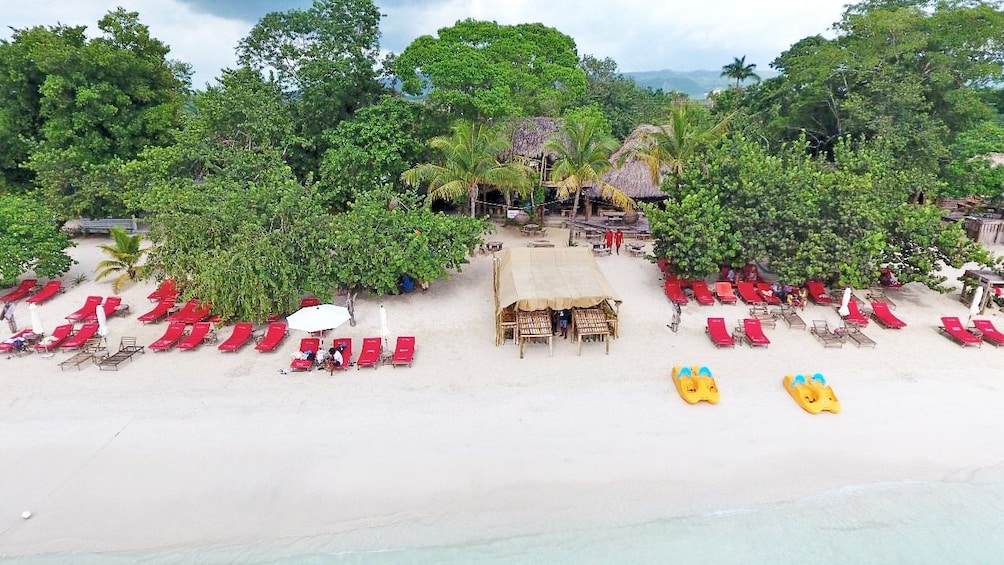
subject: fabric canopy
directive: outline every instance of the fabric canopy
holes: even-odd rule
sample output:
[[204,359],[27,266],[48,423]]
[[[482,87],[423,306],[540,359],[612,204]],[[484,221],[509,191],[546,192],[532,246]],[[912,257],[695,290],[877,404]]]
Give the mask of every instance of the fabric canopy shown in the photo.
[[497,268],[496,290],[499,311],[513,305],[518,311],[531,311],[549,308],[557,310],[575,307],[582,308],[594,307],[608,299],[620,304],[620,300],[599,268],[590,248],[509,248],[503,253]]

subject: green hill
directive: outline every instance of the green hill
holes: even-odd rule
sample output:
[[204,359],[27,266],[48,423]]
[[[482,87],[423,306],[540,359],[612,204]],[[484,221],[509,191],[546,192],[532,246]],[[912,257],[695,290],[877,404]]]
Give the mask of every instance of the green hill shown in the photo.
[[[631,78],[641,86],[655,90],[661,89],[665,92],[674,91],[685,93],[693,98],[704,98],[710,91],[727,88],[732,83],[729,79],[720,76],[721,71],[704,70],[688,71],[667,70],[654,71],[624,72],[623,75]],[[757,69],[757,74],[764,79],[773,77],[778,75],[774,71]]]

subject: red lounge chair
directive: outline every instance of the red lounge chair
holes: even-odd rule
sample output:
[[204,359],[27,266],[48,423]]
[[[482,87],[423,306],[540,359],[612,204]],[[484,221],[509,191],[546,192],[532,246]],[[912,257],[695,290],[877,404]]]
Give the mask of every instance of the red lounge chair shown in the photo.
[[370,338],[364,338],[362,344],[362,350],[356,362],[357,369],[364,367],[371,367],[376,368],[379,362],[382,345],[382,339],[378,337],[372,337]]
[[689,302],[682,289],[681,283],[678,281],[667,281],[665,284],[665,292],[667,297],[671,302],[682,305],[686,304]]
[[863,327],[868,325],[868,319],[860,310],[857,300],[852,297],[848,304],[848,310],[849,314],[846,316],[842,316],[843,321],[848,325]]
[[73,322],[80,322],[94,317],[96,309],[103,299],[99,296],[88,296],[83,307],[76,311],[66,316],[66,320]]
[[193,324],[202,321],[210,315],[211,307],[210,303],[200,304],[199,300],[190,300],[177,312],[171,315],[167,319],[168,322],[181,322],[187,324]]
[[415,337],[411,336],[398,336],[396,343],[396,347],[391,360],[392,366],[405,365],[411,367],[415,350]]
[[179,322],[171,322],[163,335],[149,346],[149,349],[157,352],[170,350],[183,336],[186,330],[186,324]]
[[288,330],[286,322],[274,322],[269,325],[264,335],[254,348],[260,352],[271,352],[280,344],[287,334]]
[[1004,334],[999,331],[990,320],[984,320],[973,320],[972,322],[976,330],[982,334],[982,339],[987,342],[997,347],[1004,345]]
[[763,332],[761,320],[753,318],[747,318],[743,320],[743,326],[744,338],[750,347],[760,346],[765,347],[769,346],[770,341]]
[[[299,350],[301,355],[307,352],[312,352],[316,357],[319,347],[321,339],[310,337],[301,339]],[[291,361],[290,366],[291,370],[298,371],[308,371],[313,367],[314,363],[313,355],[310,359],[306,359],[298,358]]]
[[[35,332],[30,328],[25,328],[12,335],[0,342],[0,351],[5,352],[9,352],[15,350],[14,341],[19,338],[23,339],[27,336],[31,335]],[[25,349],[18,352],[27,350],[27,346],[25,343]]]
[[706,332],[716,347],[735,347],[735,340],[729,333],[726,326],[724,318],[716,317],[708,317]]
[[734,293],[731,283],[727,282],[715,282],[715,292],[719,301],[723,304],[733,304],[737,303],[738,299]]
[[704,280],[694,280],[689,282],[692,290],[693,290],[695,300],[701,305],[713,305],[715,301],[713,296],[707,284]]
[[96,314],[97,308],[103,308],[106,318],[108,318],[114,315],[121,304],[122,298],[114,295],[105,299],[104,302],[97,307],[92,315],[81,321],[97,321],[97,316]]
[[209,322],[200,322],[193,325],[192,331],[177,344],[178,349],[185,350],[191,350],[196,348],[205,342],[206,338],[211,333],[212,324]]
[[335,338],[332,343],[332,347],[337,348],[343,345],[342,352],[342,356],[343,360],[342,365],[335,367],[328,366],[334,370],[346,370],[351,365],[352,351],[352,342],[351,338],[343,338]]
[[28,303],[41,304],[49,300],[56,294],[61,291],[61,286],[62,284],[60,280],[54,280],[46,283],[40,291],[30,297],[25,301]]
[[316,306],[320,305],[320,300],[315,297],[306,297],[300,300],[300,309],[308,307]]
[[85,323],[71,336],[64,341],[59,345],[59,349],[64,350],[74,350],[84,346],[86,342],[96,334],[99,328],[98,323]]
[[806,281],[806,288],[810,298],[815,304],[828,305],[833,303],[832,299],[826,291],[822,283],[818,281]]
[[764,299],[758,294],[754,283],[745,281],[740,281],[736,283],[737,290],[738,288],[740,298],[747,304],[759,304],[764,302]]
[[963,347],[972,346],[980,347],[982,343],[981,337],[965,329],[958,317],[941,317],[942,325],[940,330]]
[[161,282],[156,290],[147,297],[150,300],[154,302],[159,302],[169,299],[173,301],[176,300],[178,294],[176,284],[173,279],[166,279]]
[[168,314],[171,309],[176,305],[173,299],[164,299],[157,303],[157,305],[150,311],[139,316],[138,319],[143,323],[152,323],[156,322]]
[[14,302],[26,296],[37,284],[37,279],[23,279],[16,288],[0,297],[0,302]]
[[906,326],[906,323],[901,320],[894,315],[889,308],[889,304],[883,301],[871,301],[872,311],[872,317],[881,325],[887,328],[896,329],[900,329]]
[[756,283],[756,291],[763,301],[770,305],[780,305],[780,300],[774,292],[770,283]]
[[245,345],[252,335],[254,325],[249,322],[239,322],[234,325],[232,333],[225,341],[218,346],[218,350],[222,352],[235,352]]
[[74,324],[64,324],[54,328],[51,334],[45,337],[33,347],[37,351],[51,352],[73,333]]

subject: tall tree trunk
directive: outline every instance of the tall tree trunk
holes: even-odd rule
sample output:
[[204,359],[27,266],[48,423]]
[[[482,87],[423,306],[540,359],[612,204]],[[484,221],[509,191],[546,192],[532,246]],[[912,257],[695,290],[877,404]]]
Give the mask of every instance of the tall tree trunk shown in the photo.
[[476,218],[476,208],[478,192],[477,185],[473,185],[469,190],[470,198],[470,214],[472,218]]
[[579,203],[581,188],[575,191],[575,195],[573,201],[573,206],[569,223],[569,232],[568,245],[570,248],[573,244],[573,235],[575,230],[574,225],[576,219]]

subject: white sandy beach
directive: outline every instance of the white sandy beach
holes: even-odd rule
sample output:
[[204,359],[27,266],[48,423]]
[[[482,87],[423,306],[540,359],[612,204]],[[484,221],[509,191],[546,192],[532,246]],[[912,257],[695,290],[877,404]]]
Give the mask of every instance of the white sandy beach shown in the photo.
[[[452,280],[435,282],[428,292],[357,302],[357,327],[344,326],[328,336],[368,337],[380,335],[378,306],[386,304],[391,335],[416,335],[418,351],[412,368],[281,374],[302,336],[293,331],[277,352],[263,355],[248,347],[231,356],[209,345],[191,352],[144,353],[112,373],[93,366],[62,372],[56,364],[70,354],[0,359],[0,558],[54,554],[166,551],[273,543],[304,553],[447,545],[580,528],[611,527],[795,501],[852,486],[902,481],[945,483],[1004,482],[1004,369],[1004,349],[962,348],[936,331],[941,316],[969,317],[957,294],[940,295],[914,283],[891,295],[907,328],[887,331],[871,323],[865,332],[879,343],[875,349],[824,349],[808,332],[777,323],[769,349],[716,349],[703,333],[706,316],[724,316],[732,328],[746,313],[745,306],[685,306],[679,334],[666,328],[671,313],[656,265],[624,254],[597,260],[621,299],[621,334],[606,356],[600,344],[585,344],[579,357],[571,341],[557,340],[552,358],[544,345],[529,345],[522,361],[512,343],[495,347],[490,256],[478,256]],[[841,414],[808,415],[780,387],[783,375],[794,372],[823,372],[843,403]],[[111,346],[127,335],[147,346],[164,332],[165,324],[142,325],[135,317],[151,308],[149,284],[128,286],[121,295],[132,312],[109,320]],[[668,375],[674,364],[710,366],[722,392],[721,404],[689,406],[679,398]],[[91,295],[111,295],[110,283],[87,281],[42,306],[42,321],[50,330]],[[81,239],[72,253],[80,262],[64,280],[84,271],[92,280],[101,238]],[[809,305],[802,318],[840,320],[833,308]],[[526,240],[503,229],[495,237],[511,247]],[[17,309],[19,326],[30,325],[24,303]],[[990,317],[1004,329],[1004,320],[995,309]],[[564,241],[562,230],[551,230],[553,241]]]

